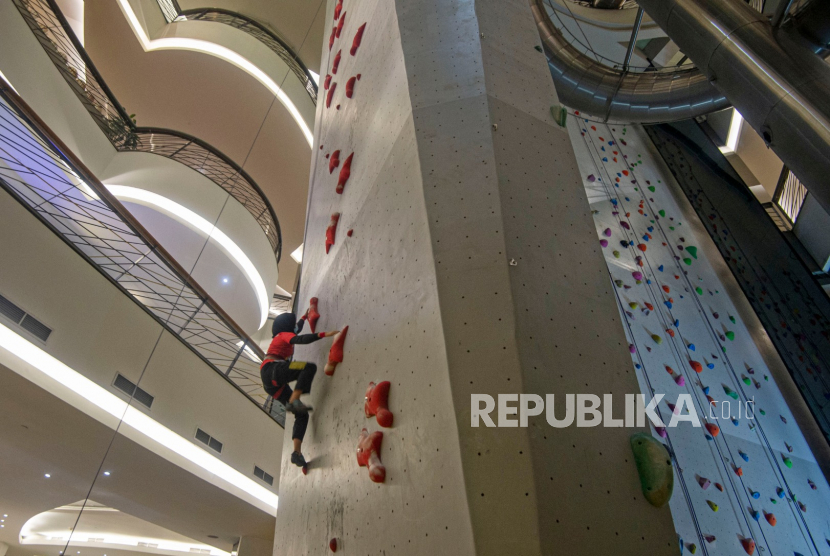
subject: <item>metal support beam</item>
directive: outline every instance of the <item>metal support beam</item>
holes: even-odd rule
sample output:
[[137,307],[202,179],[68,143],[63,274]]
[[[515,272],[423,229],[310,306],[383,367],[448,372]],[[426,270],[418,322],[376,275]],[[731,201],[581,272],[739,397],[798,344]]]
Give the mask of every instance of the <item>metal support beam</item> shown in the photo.
[[629,43],[623,64],[623,71],[627,71],[630,63],[630,60],[634,49],[644,13],[643,7],[639,7],[634,23]]

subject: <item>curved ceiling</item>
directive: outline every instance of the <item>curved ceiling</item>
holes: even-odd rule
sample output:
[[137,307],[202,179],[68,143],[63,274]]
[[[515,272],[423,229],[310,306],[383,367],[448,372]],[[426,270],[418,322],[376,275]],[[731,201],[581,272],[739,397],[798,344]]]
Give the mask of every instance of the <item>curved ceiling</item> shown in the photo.
[[[290,253],[302,244],[311,157],[307,142],[288,110],[257,80],[239,68],[219,59],[188,51],[168,51],[144,52],[116,2],[109,0],[85,0],[85,46],[110,88],[130,113],[135,113],[140,125],[174,128],[206,140],[244,168],[260,186],[274,207],[282,229],[284,252]],[[314,70],[319,63],[322,40],[322,22],[317,14],[317,7],[296,0],[292,2],[218,2],[220,7],[241,11],[270,25],[291,45],[299,50],[307,66]],[[290,257],[282,257],[278,286],[293,292],[297,265]],[[285,12],[284,27],[273,25],[278,5],[290,5],[295,6]],[[201,2],[180,2],[182,10],[198,7]],[[318,52],[312,60],[304,56],[311,51]]]

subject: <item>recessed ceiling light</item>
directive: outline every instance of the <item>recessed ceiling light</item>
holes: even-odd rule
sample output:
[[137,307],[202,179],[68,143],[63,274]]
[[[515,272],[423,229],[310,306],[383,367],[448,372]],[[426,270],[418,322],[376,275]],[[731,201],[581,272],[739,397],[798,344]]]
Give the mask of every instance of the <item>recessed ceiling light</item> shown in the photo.
[[6,517],[8,517],[8,514],[3,514],[4,519]]
[[108,471],[104,471],[103,474],[105,476],[110,476],[111,474],[112,473]]
[[47,473],[47,474],[44,475],[44,477],[48,479],[49,477],[50,479],[51,475]]
[[223,283],[228,283],[229,281],[230,280],[226,277],[222,279]]

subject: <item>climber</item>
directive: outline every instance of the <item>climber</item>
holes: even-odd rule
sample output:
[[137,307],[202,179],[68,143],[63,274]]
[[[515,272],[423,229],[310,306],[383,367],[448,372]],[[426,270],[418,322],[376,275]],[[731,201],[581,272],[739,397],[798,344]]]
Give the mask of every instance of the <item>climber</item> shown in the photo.
[[[293,355],[295,345],[312,343],[326,337],[334,336],[338,331],[299,335],[307,318],[307,314],[302,316],[298,324],[295,313],[283,313],[275,318],[272,327],[273,339],[260,368],[262,382],[267,393],[285,406],[286,411],[295,414],[295,419],[292,436],[294,447],[290,462],[300,467],[305,467],[306,463],[301,451],[302,442],[309,420],[308,412],[313,408],[303,403],[299,398],[303,393],[309,393],[317,368],[314,363],[289,360]],[[297,381],[293,391],[287,384],[293,381]]]

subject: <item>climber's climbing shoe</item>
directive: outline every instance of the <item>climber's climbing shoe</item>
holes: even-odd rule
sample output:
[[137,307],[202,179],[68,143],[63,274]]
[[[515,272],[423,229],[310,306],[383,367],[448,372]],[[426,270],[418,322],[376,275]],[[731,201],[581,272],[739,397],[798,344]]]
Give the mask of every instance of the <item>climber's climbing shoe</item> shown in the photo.
[[291,463],[299,467],[304,467],[307,465],[306,461],[301,453],[294,451],[291,455]]
[[307,413],[313,409],[311,406],[305,404],[299,400],[295,400],[294,402],[290,402],[285,405],[285,410],[288,412],[298,414]]

